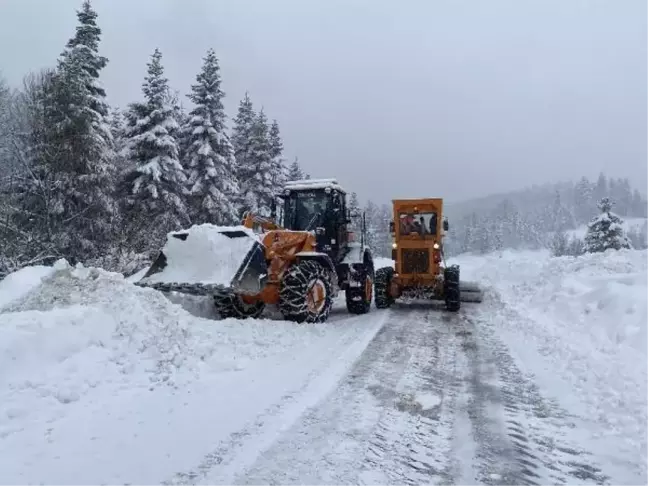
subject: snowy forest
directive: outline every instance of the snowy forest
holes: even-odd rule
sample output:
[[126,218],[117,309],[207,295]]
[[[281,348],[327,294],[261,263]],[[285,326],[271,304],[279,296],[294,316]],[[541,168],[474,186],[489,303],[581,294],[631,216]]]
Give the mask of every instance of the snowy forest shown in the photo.
[[[608,200],[610,206],[605,209],[623,219],[647,217],[648,203],[638,190],[633,188],[627,178],[613,178],[601,173],[595,182],[583,177],[577,182],[564,182],[536,187],[513,193],[465,203],[454,211],[450,207],[448,212],[452,221],[446,245],[447,253],[454,254],[466,252],[485,253],[506,248],[525,249],[553,248],[557,242],[567,238],[566,233],[594,222],[603,211],[599,205],[603,199]],[[627,236],[635,248],[645,248],[648,230],[645,220],[640,227],[628,232]],[[579,241],[574,241],[574,253],[578,254]]]
[[[163,53],[156,48],[143,72],[141,97],[122,109],[109,106],[100,73],[110,61],[100,54],[101,30],[91,4],[86,1],[77,13],[78,26],[53,67],[26,75],[21,89],[11,89],[0,78],[0,276],[27,265],[51,262],[61,257],[127,273],[141,267],[158,251],[169,231],[207,222],[222,225],[237,224],[247,209],[268,215],[274,189],[287,180],[307,178],[296,159],[289,163],[285,159],[279,123],[254,105],[249,93],[241,100],[230,124],[225,113],[219,63],[215,50],[206,52],[189,93],[175,92],[165,75]],[[470,211],[454,211],[449,205],[450,228],[445,247],[449,256],[464,252],[486,252],[506,248],[551,247],[563,232],[589,222],[599,213],[598,202],[606,196],[620,217],[646,217],[646,201],[627,179],[609,178],[602,174],[597,180],[549,185],[530,192],[534,197],[502,196],[492,208],[475,202]],[[352,192],[349,207],[366,211],[369,243],[377,255],[391,255],[391,239],[387,229],[392,207],[371,201],[362,204]],[[646,226],[642,231],[627,235],[635,247],[645,247]],[[191,102],[189,111],[182,105],[185,98]]]
[[0,81],[0,276],[25,265],[49,262],[63,256],[71,262],[81,261],[124,272],[138,266],[163,244],[167,232],[206,222],[223,225],[237,224],[246,210],[267,213],[274,188],[287,179],[307,178],[296,159],[288,165],[283,157],[283,146],[278,121],[269,119],[263,108],[256,110],[248,93],[241,102],[229,130],[223,104],[219,63],[214,50],[209,50],[188,94],[192,109],[184,110],[181,95],[172,89],[164,73],[164,57],[158,48],[152,53],[142,85],[142,97],[122,110],[108,105],[100,77],[109,60],[100,55],[101,30],[90,2],[86,1],[77,13],[78,25],[54,66],[25,76],[22,88],[14,91]]

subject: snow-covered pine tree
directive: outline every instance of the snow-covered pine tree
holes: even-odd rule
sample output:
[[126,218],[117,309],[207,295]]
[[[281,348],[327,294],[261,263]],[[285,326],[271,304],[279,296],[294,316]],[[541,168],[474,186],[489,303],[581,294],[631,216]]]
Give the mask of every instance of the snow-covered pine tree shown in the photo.
[[101,31],[96,22],[97,16],[90,3],[86,0],[77,14],[79,23],[75,34],[69,41],[60,57],[45,104],[47,120],[52,132],[56,155],[47,162],[55,174],[56,181],[58,216],[61,222],[61,252],[72,260],[84,260],[101,256],[107,249],[110,243],[115,215],[113,206],[114,152],[112,136],[108,122],[108,106],[105,100],[105,91],[99,81],[100,72],[107,64],[107,59],[98,54]]
[[268,216],[274,192],[272,172],[272,165],[267,117],[262,109],[257,115],[253,117],[249,132],[250,136],[246,154],[241,160],[237,160],[238,164],[239,181],[241,190],[241,208],[243,212],[250,211]]
[[287,175],[289,181],[302,180],[305,178],[304,174],[296,156],[291,164],[288,169],[288,177]]
[[284,148],[280,133],[279,125],[276,119],[272,121],[269,132],[269,146],[272,168],[272,178],[274,187],[282,187],[285,183],[288,177],[288,170],[283,157],[283,152]]
[[234,151],[234,155],[236,164],[236,179],[239,185],[240,194],[236,203],[240,215],[246,210],[246,206],[253,202],[245,203],[243,190],[249,183],[248,179],[253,175],[253,164],[251,158],[252,128],[255,120],[255,114],[253,104],[247,91],[244,97],[239,103],[237,114],[233,120],[234,124],[233,126],[231,140]]
[[162,53],[156,48],[148,65],[148,73],[143,84],[144,102],[131,104],[127,113],[127,153],[131,168],[122,180],[120,190],[124,203],[124,210],[137,233],[133,238],[137,251],[157,247],[164,242],[167,233],[187,226],[190,222],[186,206],[186,175],[178,157],[178,142],[170,133],[176,133],[178,129],[173,106],[169,105],[169,88],[161,61]]
[[358,193],[352,192],[348,200],[348,210],[351,216],[351,220],[350,227],[351,230],[359,233],[361,226],[361,209],[357,194]]
[[236,180],[234,150],[226,131],[226,117],[222,100],[225,95],[221,88],[220,68],[214,50],[210,49],[205,58],[201,71],[196,78],[196,83],[192,87],[192,93],[188,96],[196,107],[188,115],[188,120],[183,129],[183,137],[186,142],[185,164],[189,173],[188,181],[190,194],[192,220],[194,224],[210,223],[222,225],[234,224],[239,220],[236,204],[239,188]]
[[612,203],[609,198],[605,197],[599,202],[598,207],[601,213],[589,223],[585,239],[585,251],[590,253],[599,252],[603,252],[609,249],[619,250],[632,248],[631,244],[624,232],[621,218],[612,212]]

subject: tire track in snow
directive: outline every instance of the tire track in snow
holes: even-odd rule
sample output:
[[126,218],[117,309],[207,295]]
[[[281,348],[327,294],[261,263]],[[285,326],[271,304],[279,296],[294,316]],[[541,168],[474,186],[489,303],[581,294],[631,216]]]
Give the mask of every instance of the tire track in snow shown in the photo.
[[[344,374],[384,325],[386,315],[375,316],[369,321],[366,316],[348,318],[343,324],[350,328],[337,339],[335,349],[339,352],[334,355],[326,353],[318,357],[318,363],[296,389],[284,395],[275,403],[263,411],[250,423],[242,429],[231,434],[228,438],[217,445],[214,450],[205,455],[196,467],[190,470],[176,473],[173,477],[161,483],[165,485],[209,483],[207,484],[232,484],[235,478],[255,461],[257,457],[273,444],[281,434],[309,408],[313,406],[334,387]],[[367,330],[358,331],[358,324],[352,326],[357,320],[361,323],[366,322]]]
[[476,480],[484,484],[574,484],[606,484],[608,479],[598,468],[584,461],[586,453],[568,444],[563,431],[575,426],[569,420],[568,414],[555,403],[542,397],[536,385],[518,369],[506,346],[497,339],[491,324],[461,315],[454,320],[470,370],[466,384],[471,396],[467,406],[477,447],[476,454]]
[[429,483],[448,484],[453,483],[450,451],[456,395],[458,386],[455,356],[457,351],[456,340],[441,324],[438,310],[428,309],[426,314],[415,314],[408,324],[404,341],[411,354],[405,371],[392,392],[392,401],[382,400],[383,413],[369,441],[359,479],[364,483],[413,484]]
[[[401,311],[397,308],[389,311],[389,323],[382,328],[335,392],[310,410],[247,471],[236,480],[238,484],[278,483],[321,484],[397,484],[450,483],[448,462],[452,424],[452,412],[456,377],[453,368],[456,338],[439,326],[438,313],[427,305],[419,309]],[[434,315],[434,323],[428,320],[429,315]]]

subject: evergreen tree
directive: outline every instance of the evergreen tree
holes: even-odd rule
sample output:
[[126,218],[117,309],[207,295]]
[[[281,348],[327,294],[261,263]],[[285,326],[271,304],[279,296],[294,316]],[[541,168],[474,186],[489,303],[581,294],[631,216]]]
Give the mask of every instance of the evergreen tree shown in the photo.
[[257,115],[253,117],[249,132],[250,137],[247,143],[247,148],[242,159],[238,160],[239,178],[241,190],[241,208],[244,212],[249,211],[265,215],[269,215],[274,191],[269,134],[267,119],[262,109]]
[[359,201],[356,193],[352,192],[349,198],[348,205],[348,210],[351,216],[351,221],[350,228],[352,231],[359,232],[361,228],[361,209]]
[[238,219],[238,215],[235,201],[239,188],[236,180],[234,150],[226,132],[226,117],[222,101],[224,94],[222,90],[218,61],[214,51],[210,49],[204,59],[203,67],[196,79],[197,83],[192,86],[192,92],[188,97],[196,106],[189,114],[188,121],[184,126],[183,137],[186,142],[185,162],[189,171],[189,185],[192,203],[192,219],[194,224],[209,223],[224,225],[234,224]]
[[107,65],[107,59],[98,54],[101,31],[96,22],[97,15],[87,0],[77,14],[79,24],[76,29],[76,34],[68,42],[47,90],[44,106],[49,135],[49,145],[55,149],[47,162],[56,179],[56,205],[62,232],[60,241],[62,253],[73,260],[97,257],[107,249],[115,216],[113,208],[112,190],[114,178],[114,150],[112,136],[108,122],[108,106],[105,100],[105,92],[99,82],[100,71]]
[[630,249],[631,245],[623,230],[622,221],[617,215],[611,212],[612,204],[609,198],[606,197],[601,200],[598,205],[601,214],[593,219],[590,223],[585,238],[585,250],[590,253],[597,252],[602,252],[611,249],[619,250],[622,249]]
[[[170,134],[178,132],[174,109],[169,103],[168,79],[164,77],[164,70],[161,62],[162,54],[157,48],[148,64],[148,73],[143,84],[144,102],[131,104],[127,116],[127,153],[131,168],[122,181],[121,190],[124,200],[124,209],[129,217],[129,221],[139,229],[142,236],[150,235],[152,241],[151,246],[160,246],[169,231],[177,230],[188,225],[189,219],[185,202],[186,190],[186,177],[182,166],[178,158],[178,141]],[[138,247],[147,247],[145,242],[139,240]]]
[[288,170],[288,177],[287,175],[289,181],[303,180],[305,177],[303,172],[299,164],[297,156],[294,160]]
[[279,126],[277,121],[274,119],[269,131],[269,147],[271,160],[273,187],[282,187],[285,183],[288,177],[288,169],[283,158],[283,151],[284,149],[282,139],[281,139]]

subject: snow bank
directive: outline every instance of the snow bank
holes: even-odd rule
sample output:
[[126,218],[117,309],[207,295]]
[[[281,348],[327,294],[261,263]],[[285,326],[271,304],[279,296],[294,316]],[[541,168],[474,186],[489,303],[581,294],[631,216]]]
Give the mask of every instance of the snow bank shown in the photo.
[[595,423],[588,429],[598,431],[585,440],[598,442],[604,454],[610,453],[605,440],[612,440],[621,458],[624,454],[631,463],[640,465],[636,478],[646,478],[647,371],[648,273],[646,251],[629,250],[609,251],[604,253],[588,254],[578,257],[551,258],[547,252],[504,252],[483,257],[464,256],[457,259],[462,265],[462,274],[483,282],[486,289],[486,299],[479,309],[484,325],[492,325],[519,361],[544,384],[546,390],[571,410],[577,410],[580,416]]
[[8,275],[2,280],[0,280],[0,310],[12,301],[17,299],[39,285],[44,277],[48,275],[53,271],[52,267],[40,266],[34,266],[30,267],[26,267],[18,271]]
[[[198,283],[221,285],[229,287],[233,279],[249,251],[258,239],[256,235],[249,229],[243,226],[231,227],[222,227],[210,224],[203,224],[194,226],[185,231],[177,232],[169,234],[163,251],[167,259],[167,266],[160,272],[147,277],[144,281],[152,283],[162,282],[173,283],[200,282]],[[250,237],[230,237],[223,234],[226,231],[244,233]],[[183,240],[174,236],[179,233],[187,233],[187,238]]]
[[215,444],[255,419],[263,410],[299,389],[319,367],[325,371],[337,354],[376,333],[381,324],[347,316],[338,323],[334,314],[326,324],[305,326],[284,321],[254,320],[210,320],[196,317],[155,290],[137,287],[120,275],[93,268],[71,267],[63,260],[51,268],[29,268],[8,276],[2,283],[0,297],[6,304],[0,311],[0,472],[5,483],[157,484],[181,470],[195,466],[195,461],[209,453]]

